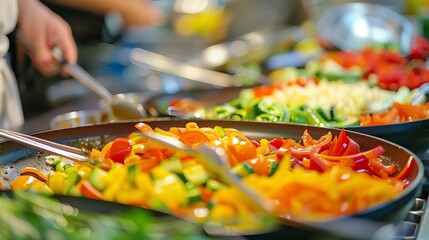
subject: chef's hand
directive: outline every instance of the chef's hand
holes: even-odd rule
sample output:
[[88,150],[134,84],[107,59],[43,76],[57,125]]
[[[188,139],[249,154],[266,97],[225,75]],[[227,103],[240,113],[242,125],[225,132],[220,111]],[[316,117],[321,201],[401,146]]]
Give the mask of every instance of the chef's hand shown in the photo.
[[77,59],[77,48],[70,27],[67,22],[44,5],[37,0],[18,0],[18,25],[22,34],[32,43],[33,47],[28,53],[35,67],[45,76],[51,76],[57,74],[60,70],[60,63],[51,55],[51,49],[57,46],[62,50],[65,60],[70,63],[76,63]]

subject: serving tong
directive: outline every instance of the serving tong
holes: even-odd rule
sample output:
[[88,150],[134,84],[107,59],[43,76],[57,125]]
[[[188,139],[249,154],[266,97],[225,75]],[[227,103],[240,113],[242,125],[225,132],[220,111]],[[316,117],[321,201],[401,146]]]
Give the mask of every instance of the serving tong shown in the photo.
[[57,155],[72,160],[80,162],[88,162],[89,159],[86,153],[81,149],[67,145],[58,143],[44,139],[29,135],[9,130],[4,129],[0,129],[0,137],[2,137],[21,144],[29,147],[48,152],[48,153]]
[[[275,224],[280,224],[301,229],[319,232],[323,232],[350,239],[391,239],[394,232],[395,224],[391,224],[365,219],[347,216],[321,222],[311,222],[299,220],[289,215],[279,215],[275,213],[273,201],[263,196],[246,185],[241,180],[239,176],[229,171],[228,165],[224,149],[220,147],[214,149],[207,146],[203,146],[197,150],[186,147],[181,141],[156,133],[140,133],[149,140],[155,141],[173,149],[184,151],[197,157],[206,167],[212,174],[216,175],[226,183],[236,188],[247,199],[249,203],[263,214],[276,219]],[[4,129],[0,129],[0,137],[2,137],[29,147],[45,151],[51,154],[58,155],[74,161],[83,162],[89,162],[88,154],[81,149],[25,134]],[[207,225],[204,227],[208,234],[222,236],[231,236],[260,234],[275,231],[274,226],[269,226],[265,229],[260,229],[250,232],[248,226],[244,229],[239,226]]]
[[416,89],[411,99],[410,98],[410,103],[414,105],[423,104],[428,100],[427,96],[429,93],[429,83],[424,83]]

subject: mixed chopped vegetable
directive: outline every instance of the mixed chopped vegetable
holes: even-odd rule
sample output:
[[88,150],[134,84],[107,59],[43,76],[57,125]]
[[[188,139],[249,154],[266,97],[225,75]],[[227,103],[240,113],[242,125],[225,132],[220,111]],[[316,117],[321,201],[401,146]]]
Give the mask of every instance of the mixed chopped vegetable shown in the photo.
[[[313,59],[300,68],[287,66],[270,70],[267,74],[270,84],[251,88],[243,89],[234,100],[217,105],[204,106],[195,99],[186,98],[174,99],[168,103],[169,107],[178,108],[203,119],[224,119],[275,122],[287,122],[327,127],[338,127],[380,125],[414,121],[428,118],[429,114],[427,99],[421,102],[411,103],[410,101],[417,88],[423,84],[429,82],[429,71],[425,59],[429,53],[429,41],[416,35],[410,56],[404,56],[396,49],[372,46],[367,47],[358,52],[330,50],[320,55],[317,59]],[[400,107],[400,113],[396,110]]]
[[158,128],[153,129],[145,123],[136,124],[137,131],[108,143],[100,150],[93,149],[90,157],[99,163],[95,165],[70,162],[57,156],[48,156],[45,161],[54,167],[54,171],[47,176],[34,170],[30,175],[23,168],[23,174],[10,183],[13,190],[34,190],[49,193],[71,195],[116,202],[159,210],[201,222],[213,221],[233,224],[239,222],[253,221],[264,224],[259,217],[257,221],[248,217],[257,211],[238,192],[211,174],[195,155],[189,153],[171,149],[147,139],[140,132],[154,132],[181,142],[190,148],[197,149],[203,145],[220,147],[224,149],[232,172],[240,176],[245,183],[256,191],[274,200],[278,214],[298,214],[301,218],[318,215],[338,216],[357,213],[380,203],[393,199],[409,184],[408,178],[415,162],[411,157],[406,167],[398,172],[394,164],[385,165],[382,156],[384,149],[380,146],[363,151],[353,139],[349,138],[344,130],[336,137],[329,133],[315,140],[308,131],[304,132],[301,139],[297,140],[284,138],[254,140],[247,137],[237,130],[218,126],[201,128],[194,122],[190,122],[183,127],[175,127],[165,130]]
[[361,80],[366,80],[373,81],[379,88],[390,90],[397,90],[402,87],[407,87],[411,89],[417,88],[421,85],[429,81],[429,70],[426,65],[425,59],[418,56],[411,58],[406,57],[402,55],[398,51],[386,49],[377,49],[368,47],[358,52],[339,51],[329,52],[320,59],[315,62],[311,63],[314,73],[321,78],[325,78],[331,80],[338,80],[345,79],[354,81]]
[[[429,104],[413,105],[408,102],[413,93],[405,87],[396,92],[384,90],[377,87],[370,87],[367,82],[345,83],[337,81],[333,82],[324,80],[316,81],[312,78],[301,77],[283,82],[265,86],[256,86],[252,88],[241,90],[237,98],[224,104],[205,107],[198,100],[190,98],[175,98],[169,103],[169,107],[183,110],[200,118],[209,119],[247,120],[269,122],[286,122],[319,126],[324,127],[339,127],[377,125],[421,120],[429,117]],[[370,118],[379,118],[387,112],[394,116],[388,118],[382,117],[385,121],[372,121],[368,123]],[[401,108],[400,116],[395,109]]]

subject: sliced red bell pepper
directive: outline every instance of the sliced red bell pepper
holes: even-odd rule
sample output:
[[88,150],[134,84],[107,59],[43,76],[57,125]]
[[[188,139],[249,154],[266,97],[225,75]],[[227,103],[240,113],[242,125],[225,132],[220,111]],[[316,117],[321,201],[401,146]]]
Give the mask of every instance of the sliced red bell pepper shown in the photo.
[[360,152],[360,146],[352,139],[348,137],[344,129],[342,129],[337,139],[335,137],[330,146],[329,150],[328,155],[332,156],[336,156],[351,155],[356,154]]
[[144,152],[143,157],[144,158],[139,161],[137,163],[139,167],[142,172],[148,172],[153,168],[158,165],[160,161],[166,159],[166,157],[164,153],[159,149],[148,149]]
[[313,147],[305,147],[294,140],[292,139],[285,139],[282,146],[277,152],[276,154],[279,159],[283,158],[285,154],[289,154],[293,157],[298,159],[309,158],[310,156],[311,151],[313,151]]
[[343,166],[347,166],[352,167],[355,171],[362,170],[366,170],[366,171],[370,169],[369,167],[371,160],[377,158],[385,151],[383,147],[381,145],[370,150],[351,155],[343,156],[333,156],[321,154],[315,154],[315,156],[325,160],[338,163],[343,162]]
[[385,151],[383,147],[382,146],[378,146],[374,148],[367,151],[351,155],[343,156],[333,156],[329,155],[319,154],[318,155],[323,158],[330,161],[334,161],[338,162],[345,158],[358,159],[362,157],[363,156],[367,157],[368,159],[375,158],[379,157]]
[[407,179],[410,175],[412,171],[415,164],[415,161],[413,157],[410,157],[407,162],[406,164],[398,174],[396,175],[395,176],[396,179],[403,180]]
[[315,148],[319,148],[320,151],[323,151],[329,148],[331,144],[332,140],[332,133],[330,132],[322,136],[318,139],[317,140],[312,137],[308,132],[309,131],[305,130],[302,137],[303,145],[307,147],[311,146],[311,147]]
[[380,158],[372,158],[374,159],[369,159],[369,165],[374,175],[376,175],[381,178],[387,178],[394,174],[395,170],[395,168],[394,164],[389,165],[387,166],[382,163]]
[[114,161],[115,162],[124,163],[125,158],[131,153],[132,147],[128,139],[124,138],[119,138],[115,139],[111,147],[108,157]]
[[345,156],[350,155],[352,155],[360,153],[360,147],[358,143],[353,140],[354,139],[349,138],[349,142],[347,147],[343,155]]
[[281,138],[274,138],[276,139],[272,139],[269,143],[269,144],[277,149],[280,149],[282,146],[284,142],[285,141]]
[[344,129],[342,129],[338,137],[335,137],[330,147],[328,155],[333,156],[342,156],[346,150],[347,147],[349,143],[349,139],[346,134]]
[[199,186],[201,194],[201,197],[203,201],[208,202],[211,200],[212,200],[213,192],[213,191],[205,187],[201,186]]
[[253,93],[256,98],[263,98],[261,97],[272,95],[272,94],[275,89],[273,86],[268,86],[260,85],[262,86],[257,86],[253,87]]
[[103,200],[103,196],[101,192],[91,185],[91,183],[87,180],[83,180],[80,188],[82,195],[88,198],[99,200]]
[[322,173],[330,169],[332,165],[333,164],[327,163],[329,162],[324,159],[320,158],[321,157],[317,154],[311,154],[310,157],[310,168],[311,170],[315,170]]

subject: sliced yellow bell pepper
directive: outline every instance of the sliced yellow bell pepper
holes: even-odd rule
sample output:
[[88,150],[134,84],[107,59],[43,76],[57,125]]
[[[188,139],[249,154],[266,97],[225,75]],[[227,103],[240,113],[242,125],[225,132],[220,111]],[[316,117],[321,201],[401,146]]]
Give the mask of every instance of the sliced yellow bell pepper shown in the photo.
[[48,185],[51,190],[52,190],[54,194],[64,194],[64,182],[66,174],[65,173],[56,171],[48,175]]

